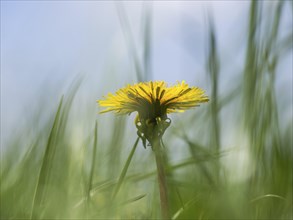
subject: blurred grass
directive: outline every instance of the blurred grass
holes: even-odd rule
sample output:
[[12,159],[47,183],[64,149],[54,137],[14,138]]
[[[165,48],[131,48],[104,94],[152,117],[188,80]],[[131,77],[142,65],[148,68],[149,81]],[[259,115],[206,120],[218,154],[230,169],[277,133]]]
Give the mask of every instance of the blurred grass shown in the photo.
[[[184,128],[189,132],[170,127],[164,140],[168,154],[166,158],[171,209],[173,219],[292,219],[292,169],[293,165],[292,148],[292,121],[284,122],[279,121],[280,110],[275,89],[278,62],[292,50],[292,32],[284,39],[279,38],[278,33],[283,8],[289,6],[290,2],[279,1],[273,8],[270,19],[262,19],[264,1],[251,1],[250,13],[248,17],[247,44],[245,62],[240,81],[240,85],[228,91],[226,95],[219,95],[221,66],[217,41],[216,29],[210,16],[207,65],[207,71],[211,88],[209,109],[202,107],[195,110],[193,120],[184,121]],[[34,135],[31,141],[25,138],[29,130],[33,130],[38,121],[30,121],[29,127],[23,130],[23,134],[13,137],[1,158],[1,219],[63,219],[114,219],[155,219],[160,217],[155,165],[151,149],[145,149],[136,141],[132,149],[127,148],[136,140],[136,134],[127,137],[126,117],[117,117],[109,125],[101,127],[95,120],[96,115],[84,115],[84,120],[92,124],[92,132],[81,137],[75,151],[73,132],[74,126],[73,103],[81,81],[77,79],[67,93],[62,97],[60,102],[56,101],[56,112]],[[129,53],[133,57],[138,81],[151,79],[151,7],[147,7],[143,20],[143,28],[142,55],[137,49],[124,8],[118,4],[118,13],[129,49]],[[247,150],[249,161],[243,169],[230,173],[224,165],[238,148],[227,149],[222,143],[225,118],[220,114],[230,105],[238,112],[238,117],[233,124],[241,136],[237,145]],[[172,151],[174,147],[182,149],[186,153],[179,161]],[[98,124],[100,136],[110,132],[110,139],[103,143],[98,136]],[[236,181],[232,178],[237,172],[243,177]],[[202,130],[204,135],[198,135],[198,129]],[[19,149],[25,149],[24,153]]]

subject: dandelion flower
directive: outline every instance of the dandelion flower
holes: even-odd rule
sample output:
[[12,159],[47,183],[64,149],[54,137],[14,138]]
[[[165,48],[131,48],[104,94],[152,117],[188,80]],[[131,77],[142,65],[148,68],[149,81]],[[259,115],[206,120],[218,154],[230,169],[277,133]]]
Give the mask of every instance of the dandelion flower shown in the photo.
[[[142,82],[132,85],[127,85],[126,87],[119,90],[114,94],[109,93],[104,100],[98,100],[99,105],[107,108],[100,113],[110,112],[112,111],[119,114],[131,114],[133,111],[138,113],[135,121],[138,137],[133,149],[135,148],[140,137],[141,141],[146,149],[146,139],[154,152],[156,160],[158,175],[158,179],[160,194],[161,211],[162,219],[170,219],[167,184],[164,163],[165,158],[161,143],[163,134],[172,121],[166,115],[170,113],[181,112],[196,106],[209,100],[202,89],[195,87],[190,87],[183,81],[170,87],[163,81],[151,81],[149,82]],[[119,188],[116,189],[114,195],[116,195]]]
[[100,113],[103,113],[112,111],[119,114],[130,114],[133,112],[138,112],[135,122],[139,131],[138,134],[144,136],[149,140],[153,129],[156,125],[162,124],[161,133],[162,134],[170,122],[166,115],[170,113],[183,112],[186,110],[197,106],[201,103],[207,102],[210,99],[205,95],[203,90],[197,87],[190,87],[183,81],[179,82],[175,85],[168,87],[167,83],[163,81],[151,81],[149,82],[142,82],[132,85],[128,85],[125,87],[120,89],[114,94],[109,93],[107,97],[103,100],[98,101],[99,105],[107,108]]

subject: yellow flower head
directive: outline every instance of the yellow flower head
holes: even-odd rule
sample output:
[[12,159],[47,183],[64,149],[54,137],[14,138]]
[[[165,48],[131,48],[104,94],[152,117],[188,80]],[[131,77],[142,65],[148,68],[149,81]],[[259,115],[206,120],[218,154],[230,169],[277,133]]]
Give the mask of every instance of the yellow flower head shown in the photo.
[[98,102],[100,106],[108,108],[101,112],[102,113],[113,111],[119,114],[129,114],[136,111],[138,114],[140,120],[148,120],[155,121],[159,117],[163,119],[167,118],[167,113],[182,112],[190,108],[197,106],[201,103],[206,102],[209,100],[202,89],[195,87],[189,87],[183,80],[182,82],[170,87],[163,81],[148,82],[141,82],[137,84],[127,86],[119,90],[114,94],[109,93],[105,100],[99,100]]
[[129,114],[133,112],[138,112],[138,114],[135,122],[138,130],[138,134],[144,142],[144,147],[146,139],[151,143],[155,136],[157,137],[161,137],[166,129],[169,125],[170,121],[167,117],[167,113],[182,112],[193,107],[197,106],[201,103],[207,102],[210,99],[205,95],[203,90],[197,87],[189,87],[183,80],[182,82],[170,87],[163,81],[151,81],[149,82],[141,82],[137,84],[127,86],[119,90],[114,94],[109,93],[107,97],[103,100],[98,101],[99,105],[107,108],[100,113],[103,113],[112,111],[119,114]]

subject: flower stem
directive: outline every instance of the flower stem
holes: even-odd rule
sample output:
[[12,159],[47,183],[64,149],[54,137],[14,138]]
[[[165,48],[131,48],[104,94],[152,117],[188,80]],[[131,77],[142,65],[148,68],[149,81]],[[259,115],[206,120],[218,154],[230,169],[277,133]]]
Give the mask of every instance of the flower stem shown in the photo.
[[160,193],[160,197],[161,213],[162,219],[170,219],[169,208],[168,198],[168,194],[166,180],[166,176],[164,166],[164,153],[160,143],[160,140],[158,139],[153,141],[153,149],[155,154],[157,169],[158,177],[158,181]]

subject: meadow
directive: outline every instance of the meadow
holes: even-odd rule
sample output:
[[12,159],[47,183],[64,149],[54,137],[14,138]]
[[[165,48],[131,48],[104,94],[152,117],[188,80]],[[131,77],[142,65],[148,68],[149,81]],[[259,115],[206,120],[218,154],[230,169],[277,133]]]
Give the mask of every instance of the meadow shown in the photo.
[[[221,76],[223,63],[217,42],[217,34],[212,17],[208,17],[206,68],[206,74],[209,84],[205,89],[210,98],[209,102],[187,112],[170,115],[172,121],[163,138],[170,211],[172,219],[192,219],[287,220],[293,218],[292,197],[293,193],[292,114],[285,120],[282,114],[284,109],[292,109],[292,103],[284,103],[278,98],[289,95],[292,91],[282,91],[275,89],[278,78],[278,67],[283,60],[292,58],[293,34],[292,27],[287,36],[279,36],[283,7],[293,7],[292,1],[279,1],[274,4],[270,12],[270,16],[263,16],[262,1],[251,1],[249,13],[246,18],[248,27],[243,29],[245,44],[244,68],[239,69],[237,77],[225,78],[231,86],[220,93],[223,83]],[[83,76],[79,74],[58,100],[48,100],[44,95],[37,101],[38,105],[27,118],[27,124],[16,131],[5,145],[1,151],[1,201],[0,212],[1,219],[160,219],[161,215],[156,165],[153,150],[149,147],[144,148],[142,142],[137,136],[134,121],[134,114],[130,116],[116,116],[112,114],[98,114],[97,100],[103,97],[96,97],[90,102],[81,104],[95,107],[79,111],[80,102],[77,98],[79,91],[83,84]],[[135,69],[137,82],[152,80],[150,71],[151,50],[150,30],[151,14],[147,10],[145,14],[143,54],[141,59],[132,43],[130,27],[122,7],[118,8],[118,13]],[[227,138],[232,141],[230,145],[225,145]],[[292,74],[292,66],[287,73]]]

